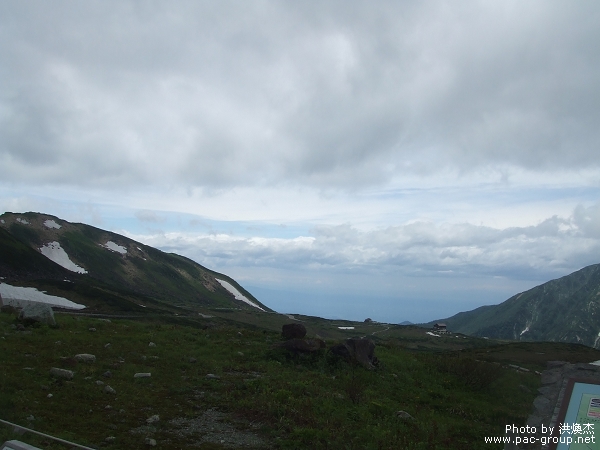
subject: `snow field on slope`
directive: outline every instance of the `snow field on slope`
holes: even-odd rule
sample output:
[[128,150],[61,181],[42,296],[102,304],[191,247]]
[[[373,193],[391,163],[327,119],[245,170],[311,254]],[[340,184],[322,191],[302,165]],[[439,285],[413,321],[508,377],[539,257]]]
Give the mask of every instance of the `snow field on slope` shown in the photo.
[[4,304],[16,306],[24,306],[18,302],[21,300],[33,302],[44,303],[54,306],[72,309],[83,309],[85,306],[71,301],[62,297],[49,295],[34,288],[13,286],[5,283],[0,283],[0,294],[2,297],[2,301]]
[[102,246],[112,251],[125,255],[127,252],[126,248],[115,243],[111,241],[106,241],[108,242]]
[[233,294],[236,300],[240,300],[246,303],[263,311],[265,310],[250,300],[242,294],[232,285],[228,282],[223,280],[217,279],[216,279],[222,286],[232,294]]
[[74,272],[84,274],[88,271],[72,262],[67,254],[58,242],[54,241],[47,244],[40,248],[41,253],[48,258],[66,269]]
[[60,225],[53,220],[46,220],[43,225],[50,229],[60,229],[61,227],[61,225]]

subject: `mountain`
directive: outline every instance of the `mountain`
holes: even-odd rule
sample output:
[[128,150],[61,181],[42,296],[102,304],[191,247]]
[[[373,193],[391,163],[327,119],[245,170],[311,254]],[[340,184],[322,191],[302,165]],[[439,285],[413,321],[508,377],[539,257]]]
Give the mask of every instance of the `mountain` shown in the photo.
[[446,323],[448,330],[481,337],[527,341],[548,341],[578,343],[600,349],[600,264],[595,264],[584,268],[564,277],[550,281],[514,296],[500,304],[480,307],[471,311],[459,313],[449,318],[435,321],[430,323],[441,322]]
[[185,257],[171,253],[166,253],[118,234],[80,223],[71,223],[53,216],[37,213],[16,214],[7,212],[0,216],[0,284],[5,293],[13,286],[34,288],[49,295],[60,297],[84,306],[91,312],[125,311],[137,313],[188,310],[196,307],[229,308],[269,312],[273,311],[261,303],[230,277],[206,268]]

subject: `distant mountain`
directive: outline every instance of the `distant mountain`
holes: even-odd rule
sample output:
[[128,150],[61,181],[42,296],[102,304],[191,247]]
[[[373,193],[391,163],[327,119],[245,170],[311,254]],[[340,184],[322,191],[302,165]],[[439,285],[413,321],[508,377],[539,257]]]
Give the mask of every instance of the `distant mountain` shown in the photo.
[[404,321],[399,324],[400,325],[412,325],[413,323],[409,321]]
[[600,264],[595,264],[584,268],[564,277],[550,281],[514,296],[499,305],[483,306],[471,311],[459,313],[449,318],[437,320],[430,323],[443,322],[447,325],[448,330],[481,337],[529,341],[552,341],[584,344],[596,348],[600,348]]
[[269,308],[262,304],[232,278],[206,268],[185,257],[171,253],[166,253],[118,234],[80,223],[70,223],[53,216],[37,213],[16,214],[8,212],[0,216],[0,281],[6,291],[11,286],[32,287],[86,306],[89,311],[114,311],[145,312],[174,311],[199,307],[232,308],[271,312]]

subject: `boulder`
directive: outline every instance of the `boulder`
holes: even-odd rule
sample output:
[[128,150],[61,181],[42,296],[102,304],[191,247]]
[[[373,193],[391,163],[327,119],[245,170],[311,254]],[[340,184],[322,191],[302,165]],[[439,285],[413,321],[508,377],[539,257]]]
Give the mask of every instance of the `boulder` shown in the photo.
[[289,324],[284,324],[282,327],[282,336],[286,339],[301,339],[305,337],[307,332],[305,326],[299,323],[293,323]]
[[134,376],[134,378],[147,378],[151,377],[151,373],[135,373]]
[[95,355],[89,354],[79,354],[74,356],[74,359],[79,362],[89,363],[93,363],[97,360],[96,359]]
[[278,344],[278,346],[292,352],[297,353],[313,353],[325,348],[326,346],[325,342],[319,339],[301,339],[293,338],[295,339],[290,339],[282,343]]
[[372,340],[365,338],[350,338],[344,342],[330,348],[330,352],[335,355],[344,358],[350,362],[356,362],[368,368],[372,368],[378,364],[377,358],[374,356],[375,344]]
[[26,324],[43,323],[54,326],[56,324],[51,306],[47,304],[38,302],[29,302],[24,306],[19,314],[19,320],[23,321]]
[[53,376],[57,378],[61,378],[69,380],[72,380],[74,376],[74,372],[73,371],[59,368],[51,368],[50,373]]

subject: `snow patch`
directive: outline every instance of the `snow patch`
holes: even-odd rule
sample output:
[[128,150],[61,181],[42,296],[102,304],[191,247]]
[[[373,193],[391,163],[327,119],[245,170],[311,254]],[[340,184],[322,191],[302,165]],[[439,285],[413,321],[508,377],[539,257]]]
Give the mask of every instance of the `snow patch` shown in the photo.
[[107,243],[102,246],[112,251],[125,255],[127,252],[126,248],[115,243],[111,241],[108,241]]
[[62,248],[58,242],[54,241],[47,244],[40,248],[41,253],[49,259],[70,271],[83,274],[88,271],[72,262],[66,252]]
[[16,221],[26,225],[30,224],[26,219],[18,218],[17,217]]
[[61,225],[60,225],[53,220],[46,220],[44,223],[45,226],[50,229],[60,229],[61,227]]
[[520,336],[521,336],[525,333],[529,331],[529,326],[525,326],[527,327],[525,329],[521,331]]
[[67,299],[61,297],[49,295],[34,288],[28,287],[20,287],[9,285],[5,283],[0,283],[0,294],[2,297],[2,302],[5,304],[17,307],[21,307],[28,302],[46,303],[46,304],[63,308],[76,309],[82,309],[86,306],[75,303]]
[[242,294],[232,285],[228,282],[223,280],[217,279],[216,279],[224,288],[232,294],[233,294],[236,300],[240,300],[246,303],[263,311],[265,310],[250,300]]
[[434,333],[428,331],[427,333],[426,331],[426,334],[437,337],[441,337],[441,336]]
[[356,328],[354,327],[344,327],[338,326],[338,329],[343,330],[352,330]]
[[0,223],[4,224],[5,222],[5,220],[4,219],[0,219]]

